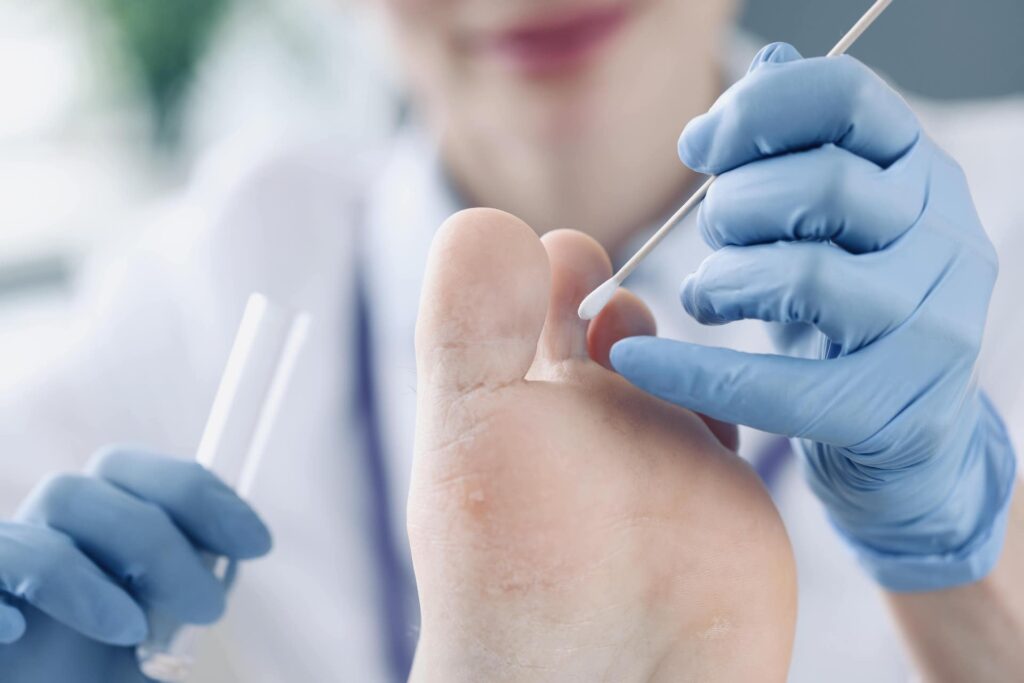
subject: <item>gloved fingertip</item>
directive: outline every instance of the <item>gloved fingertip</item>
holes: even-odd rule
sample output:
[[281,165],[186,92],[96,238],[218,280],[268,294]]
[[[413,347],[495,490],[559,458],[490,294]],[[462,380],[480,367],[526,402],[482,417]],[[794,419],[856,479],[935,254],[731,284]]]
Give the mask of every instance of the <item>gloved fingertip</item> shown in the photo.
[[273,546],[273,539],[271,533],[264,523],[257,518],[256,520],[257,524],[251,527],[244,546],[240,551],[237,559],[254,559],[268,554],[271,550]]
[[268,554],[272,547],[272,537],[268,528],[254,512],[248,510],[244,513],[236,513],[225,517],[222,524],[229,547],[213,549],[235,559],[252,559]]
[[711,172],[708,167],[708,149],[713,136],[713,123],[706,114],[692,119],[684,128],[678,140],[677,147],[678,156],[682,163],[695,172],[707,174]]
[[765,64],[775,64],[796,61],[802,59],[802,55],[791,44],[783,42],[775,42],[762,47],[754,58],[748,70],[748,74],[753,72]]
[[110,645],[126,647],[136,645],[144,641],[148,636],[148,625],[146,617],[139,605],[125,595],[123,600],[117,600],[119,604],[107,605],[105,609],[97,609],[94,614],[96,622],[93,631],[87,633],[88,636]]
[[180,616],[185,622],[204,625],[214,623],[222,617],[226,609],[226,594],[220,582],[211,576],[212,581],[205,587],[195,586],[191,599]]
[[610,353],[610,361],[615,371],[625,376],[633,374],[644,354],[643,348],[655,337],[630,337],[616,342],[612,347]]
[[[727,244],[722,236],[721,232],[709,218],[710,206],[707,197],[698,210],[698,225],[703,239],[708,246],[713,250],[719,250]],[[709,192],[709,198],[712,193]]]
[[165,614],[182,623],[198,625],[206,625],[218,621],[224,614],[227,602],[226,589],[225,585],[210,568],[199,563],[197,558],[177,557],[173,564],[161,568],[165,575],[162,579],[163,586],[158,590],[152,590],[145,598],[145,603],[149,609]]
[[144,642],[148,636],[148,625],[146,619],[140,614],[139,620],[133,620],[129,623],[126,623],[123,631],[122,642],[125,646],[132,646]]
[[680,288],[680,301],[685,311],[698,322],[705,325],[720,325],[727,322],[712,305],[707,296],[702,296],[700,285],[696,274],[690,274],[683,281]]
[[238,496],[234,491],[218,482],[215,486],[208,488],[204,494],[204,507],[207,513],[193,532],[193,536],[200,538],[200,544],[205,550],[234,559],[250,559],[267,554],[272,546],[271,534],[267,526],[249,503]]
[[687,314],[695,318],[697,309],[695,298],[696,282],[696,278],[695,274],[689,274],[681,283],[679,295],[680,302]]
[[114,443],[106,445],[98,449],[90,456],[85,469],[87,473],[111,480],[118,481],[138,473],[145,473],[157,464],[165,462],[168,458],[131,445]]
[[16,607],[4,603],[0,603],[0,645],[8,645],[17,641],[24,635],[26,628],[26,622],[23,614]]
[[624,355],[628,352],[626,347],[624,346],[624,342],[629,341],[624,339],[614,343],[609,352],[609,361],[613,369],[617,372],[621,372],[620,368],[621,368],[624,361]]

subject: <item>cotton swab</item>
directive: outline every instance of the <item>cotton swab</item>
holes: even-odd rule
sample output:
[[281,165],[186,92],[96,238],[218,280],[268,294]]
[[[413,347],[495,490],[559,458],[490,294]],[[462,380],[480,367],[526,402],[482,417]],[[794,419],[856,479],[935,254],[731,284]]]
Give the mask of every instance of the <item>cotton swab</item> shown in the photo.
[[[705,197],[718,176],[711,176],[622,267],[613,277],[603,283],[589,294],[581,303],[578,310],[579,317],[584,320],[591,320],[606,306],[622,283],[674,228],[678,226],[686,217]],[[826,56],[832,57],[844,54],[878,18],[894,0],[877,0]]]
[[[309,322],[308,314],[296,313],[276,305],[260,294],[252,294],[248,301],[197,450],[196,461],[214,472],[244,499],[251,492],[274,422],[285,397],[287,385],[306,338]],[[179,624],[161,614],[152,613],[150,617],[150,634],[148,640],[136,647],[136,657],[143,674],[155,680],[169,682],[185,681],[191,672],[198,638],[205,630],[200,627]],[[204,560],[213,573],[227,586],[234,578],[235,566],[225,558],[205,555]]]

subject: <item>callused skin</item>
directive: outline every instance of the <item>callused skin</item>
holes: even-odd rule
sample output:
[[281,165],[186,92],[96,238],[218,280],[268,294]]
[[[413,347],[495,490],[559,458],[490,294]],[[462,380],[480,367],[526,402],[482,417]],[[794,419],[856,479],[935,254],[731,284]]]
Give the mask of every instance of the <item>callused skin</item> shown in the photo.
[[784,681],[795,623],[795,574],[789,542],[775,509],[755,474],[695,414],[652,399],[590,358],[606,359],[609,346],[622,335],[652,333],[651,316],[636,298],[623,291],[589,329],[575,315],[576,306],[589,289],[611,275],[608,259],[596,242],[580,233],[559,231],[539,239],[527,225],[506,213],[473,209],[453,216],[439,231],[430,256],[417,330],[418,402],[416,449],[408,520],[423,619],[413,681]]

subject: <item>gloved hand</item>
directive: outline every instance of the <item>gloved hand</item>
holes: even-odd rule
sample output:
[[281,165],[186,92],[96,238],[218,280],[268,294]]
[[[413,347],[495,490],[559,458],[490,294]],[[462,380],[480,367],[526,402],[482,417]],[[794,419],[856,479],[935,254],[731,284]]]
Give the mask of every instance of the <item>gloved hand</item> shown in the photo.
[[146,610],[153,607],[186,623],[206,624],[217,620],[226,606],[223,586],[200,561],[199,550],[239,559],[257,557],[270,551],[271,535],[252,509],[211,473],[195,463],[124,450],[111,450],[94,459],[87,475],[59,475],[40,484],[18,510],[15,521],[0,523],[0,680],[39,683],[132,683],[147,681],[136,664],[134,648],[147,634]]
[[654,338],[628,338],[613,348],[613,367],[638,386],[669,401],[719,419],[801,439],[809,483],[861,560],[883,586],[898,591],[938,589],[976,580],[992,569],[1001,549],[1015,469],[1014,452],[998,416],[976,387],[973,374],[997,269],[997,258],[977,216],[962,169],[925,135],[904,101],[869,69],[850,57],[802,59],[790,45],[776,44],[763,49],[746,77],[725,93],[709,112],[687,125],[679,142],[682,161],[698,172],[721,175],[700,208],[699,224],[706,240],[716,251],[683,283],[681,298],[686,311],[703,324],[720,324],[750,318],[787,324],[777,336],[784,356],[750,354]]

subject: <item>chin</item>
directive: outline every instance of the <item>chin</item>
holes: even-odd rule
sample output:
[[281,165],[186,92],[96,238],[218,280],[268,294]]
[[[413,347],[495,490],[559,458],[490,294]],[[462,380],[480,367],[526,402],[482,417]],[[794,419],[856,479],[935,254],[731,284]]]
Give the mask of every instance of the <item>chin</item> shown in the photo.
[[541,78],[524,79],[508,75],[488,81],[460,113],[473,112],[472,118],[488,129],[489,134],[510,136],[516,139],[561,147],[593,139],[594,135],[609,135],[620,126],[616,121],[622,95],[621,88],[611,76],[623,66],[615,61],[616,55],[608,55],[606,59],[583,68],[564,71]]

